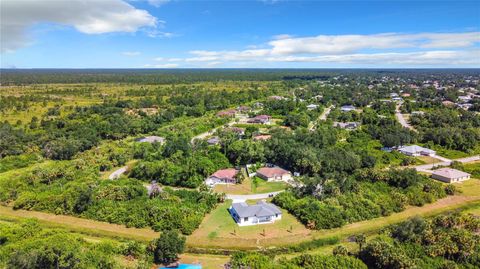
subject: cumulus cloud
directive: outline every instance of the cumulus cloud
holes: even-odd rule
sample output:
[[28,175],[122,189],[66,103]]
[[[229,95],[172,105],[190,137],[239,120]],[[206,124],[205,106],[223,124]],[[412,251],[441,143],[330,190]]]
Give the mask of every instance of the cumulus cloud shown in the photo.
[[63,25],[72,26],[80,32],[87,34],[99,34],[115,32],[134,32],[143,27],[149,27],[154,28],[161,22],[144,10],[137,9],[124,1],[120,0],[104,0],[100,1],[92,0],[62,0],[58,1],[16,0],[3,0],[1,3],[1,20],[0,29],[2,38],[1,43],[1,48],[2,52],[11,51],[27,45],[32,42],[27,33],[28,29],[34,25],[40,23],[53,23]]
[[386,49],[403,48],[454,48],[471,46],[480,41],[480,32],[470,32],[466,33],[430,33],[408,34],[385,33],[369,35],[319,35],[314,37],[292,38],[282,38],[268,42],[272,47],[271,54],[299,54],[303,53],[314,54],[345,54],[364,49],[378,49],[382,50]]
[[124,51],[126,52],[122,52],[122,55],[127,56],[131,56],[129,57],[136,56],[137,56],[141,54],[140,52],[136,51]]
[[234,65],[238,63],[276,63],[280,62],[289,63],[295,62],[302,63],[348,64],[362,66],[461,66],[480,66],[480,51],[478,47],[480,40],[480,32],[465,32],[463,33],[425,33],[409,34],[387,33],[368,35],[321,35],[310,37],[293,37],[289,35],[274,36],[267,48],[257,49],[253,47],[243,50],[223,50],[219,51],[199,50],[189,51],[190,57],[184,58],[184,62],[197,65],[201,64],[206,65],[213,63],[228,63]]

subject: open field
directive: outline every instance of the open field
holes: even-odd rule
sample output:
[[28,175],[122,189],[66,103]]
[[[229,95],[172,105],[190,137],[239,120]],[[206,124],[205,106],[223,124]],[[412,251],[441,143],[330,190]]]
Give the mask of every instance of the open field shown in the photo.
[[284,182],[268,182],[264,180],[258,179],[256,188],[252,183],[252,178],[247,178],[240,184],[219,184],[215,185],[214,190],[216,192],[230,194],[240,195],[251,194],[266,193],[279,191],[284,190],[288,185]]

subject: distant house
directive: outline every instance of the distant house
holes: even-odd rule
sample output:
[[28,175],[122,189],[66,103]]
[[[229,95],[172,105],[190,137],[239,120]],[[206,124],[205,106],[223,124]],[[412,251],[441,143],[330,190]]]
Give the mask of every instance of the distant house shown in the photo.
[[413,145],[409,146],[401,147],[397,150],[400,152],[406,155],[411,156],[422,156],[420,155],[427,156],[432,156],[436,154],[437,153],[433,150],[416,145]]
[[228,127],[230,128],[225,128],[225,131],[232,132],[233,132],[239,135],[239,136],[243,136],[245,133],[245,129],[237,127]]
[[411,115],[423,115],[426,113],[422,111],[413,111],[412,110]]
[[277,95],[268,97],[268,99],[273,100],[278,100],[276,101],[281,100],[286,100],[287,98],[280,96],[275,96]]
[[216,136],[214,137],[210,137],[212,138],[207,139],[207,143],[210,145],[216,145],[220,144],[220,138]]
[[273,204],[264,201],[260,201],[253,205],[249,205],[244,202],[237,203],[233,203],[229,210],[231,215],[235,221],[239,226],[243,226],[272,223],[276,221],[281,219],[282,215],[281,211],[278,207]]
[[444,106],[451,107],[455,106],[455,103],[454,103],[450,101],[446,100],[447,101],[442,101],[442,103]]
[[404,97],[409,97],[412,95],[409,93],[402,93],[401,96]]
[[140,138],[136,140],[137,142],[142,143],[158,143],[162,144],[165,143],[165,138],[157,136],[145,136],[147,137]]
[[471,101],[473,99],[469,96],[458,96],[458,98],[459,102],[463,103],[467,103]]
[[456,169],[448,168],[442,168],[433,171],[432,178],[435,179],[448,183],[459,182],[464,181],[470,179],[471,174]]
[[354,111],[356,108],[352,105],[345,105],[341,107],[341,111],[344,112]]
[[253,118],[249,118],[251,119],[247,120],[247,123],[264,124],[270,124],[271,118],[271,116],[265,115],[258,115]]
[[279,167],[264,167],[257,170],[256,173],[257,176],[267,181],[288,181],[292,179],[292,174],[288,171]]
[[251,109],[250,107],[246,106],[239,106],[238,108],[237,106],[237,111],[241,113],[245,113],[250,111]]
[[214,186],[216,184],[235,184],[237,181],[236,177],[239,172],[239,170],[233,168],[230,168],[226,169],[222,169],[217,171],[205,180],[205,183],[210,186]]
[[265,141],[270,139],[271,137],[271,135],[267,135],[269,134],[265,135],[255,135],[253,138],[254,141]]
[[390,97],[393,98],[400,96],[397,94],[399,93],[390,93]]
[[220,117],[235,117],[236,114],[236,110],[232,109],[228,110],[219,111],[216,115]]
[[360,125],[360,123],[356,122],[334,122],[333,126],[336,127],[343,128],[341,129],[353,130],[359,127]]
[[391,99],[395,102],[398,102],[403,101],[403,98],[399,97],[394,97]]
[[307,109],[310,110],[316,110],[319,106],[320,105],[313,104],[309,104],[308,106],[307,104]]

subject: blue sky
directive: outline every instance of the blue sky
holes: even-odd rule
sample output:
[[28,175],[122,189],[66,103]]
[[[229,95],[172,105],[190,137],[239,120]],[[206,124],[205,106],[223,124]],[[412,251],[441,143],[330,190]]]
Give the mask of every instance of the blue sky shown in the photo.
[[156,68],[293,67],[320,68],[337,67],[480,67],[480,5],[478,1],[256,1],[183,1],[151,0],[147,1],[97,0],[46,0],[2,0],[1,41],[1,66],[23,68]]

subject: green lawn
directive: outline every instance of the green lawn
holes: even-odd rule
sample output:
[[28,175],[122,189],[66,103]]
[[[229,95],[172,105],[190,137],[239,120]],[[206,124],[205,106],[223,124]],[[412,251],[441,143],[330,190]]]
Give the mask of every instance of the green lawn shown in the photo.
[[264,180],[260,179],[256,179],[257,184],[253,184],[253,179],[247,178],[240,184],[218,184],[214,186],[214,191],[221,193],[223,192],[229,194],[235,194],[239,195],[250,194],[266,193],[280,191],[286,189],[287,185],[285,182],[268,182]]
[[463,164],[463,170],[466,172],[471,174],[473,178],[477,178],[480,179],[480,162],[473,162],[475,163]]
[[227,210],[231,205],[231,200],[219,205],[219,206],[206,216],[199,228],[187,239],[187,245],[194,247],[208,247],[211,243],[222,242],[222,245],[229,246],[233,248],[245,248],[243,249],[253,248],[259,245],[266,245],[271,240],[283,242],[285,244],[289,242],[294,242],[298,239],[308,236],[311,232],[293,216],[284,210],[282,210],[282,219],[272,224],[266,224],[247,226],[241,227],[237,225]]

